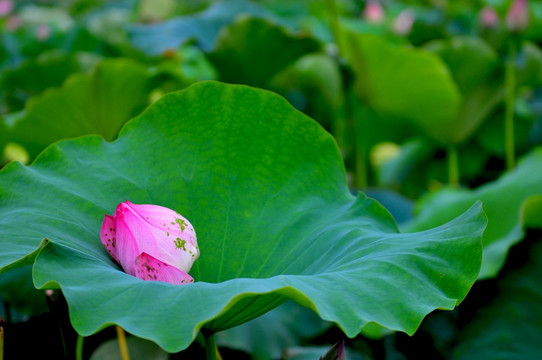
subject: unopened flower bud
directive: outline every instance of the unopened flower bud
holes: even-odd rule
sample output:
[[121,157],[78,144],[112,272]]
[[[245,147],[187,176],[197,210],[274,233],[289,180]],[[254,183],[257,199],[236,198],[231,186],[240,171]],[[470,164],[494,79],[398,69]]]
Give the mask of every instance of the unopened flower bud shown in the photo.
[[379,23],[383,22],[385,18],[385,14],[384,11],[382,7],[378,1],[371,0],[369,1],[368,1],[364,10],[363,17],[366,21],[373,23]]
[[510,7],[506,16],[506,23],[509,30],[513,32],[518,32],[522,31],[526,29],[529,23],[529,12],[527,0],[514,0]]
[[399,14],[395,20],[393,25],[393,29],[397,34],[402,35],[408,35],[411,30],[415,20],[415,14],[413,10],[409,9],[405,9]]
[[194,262],[199,256],[196,234],[193,227],[188,220],[173,210],[158,205],[136,205],[127,201],[118,205],[113,216],[105,215],[100,234],[101,241],[113,259],[119,263],[125,272],[144,280],[162,281],[174,284],[184,284],[193,282],[193,278],[188,274]]
[[485,6],[480,12],[479,17],[479,21],[482,27],[488,29],[496,28],[499,25],[500,21],[499,17],[496,11],[493,7],[489,6]]

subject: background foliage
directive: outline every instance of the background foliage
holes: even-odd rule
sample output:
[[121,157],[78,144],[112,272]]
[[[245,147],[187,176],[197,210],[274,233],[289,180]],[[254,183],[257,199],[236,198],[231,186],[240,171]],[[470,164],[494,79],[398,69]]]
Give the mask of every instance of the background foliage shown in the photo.
[[[116,201],[103,184],[115,184],[115,190],[145,201],[148,180],[136,170],[160,167],[174,173],[170,160],[187,145],[205,149],[208,127],[222,134],[226,125],[211,125],[210,109],[220,101],[213,83],[198,84],[206,79],[248,85],[278,93],[291,105],[270,94],[246,103],[236,103],[244,94],[226,99],[238,108],[248,109],[246,117],[271,124],[279,112],[289,121],[269,132],[266,143],[245,144],[241,139],[261,137],[256,130],[229,134],[243,174],[264,160],[283,169],[276,174],[259,174],[305,188],[296,205],[304,205],[309,193],[320,194],[338,209],[345,209],[360,189],[390,212],[401,231],[423,231],[447,223],[480,199],[489,222],[483,236],[483,258],[479,275],[473,258],[462,259],[476,283],[461,305],[452,312],[433,311],[412,337],[392,330],[415,330],[416,325],[387,329],[371,324],[348,331],[343,324],[325,322],[293,301],[238,327],[216,333],[223,358],[260,358],[311,359],[321,355],[346,332],[351,337],[363,327],[362,333],[347,341],[348,358],[373,359],[430,357],[436,359],[491,358],[521,359],[542,357],[537,339],[542,334],[539,277],[541,260],[542,177],[542,3],[528,1],[529,22],[523,31],[511,31],[505,22],[512,0],[451,1],[275,0],[194,1],[144,0],[0,1],[0,164],[1,234],[9,234],[16,246],[1,251],[0,262],[5,267],[0,275],[1,316],[6,322],[6,358],[31,356],[37,347],[59,358],[73,354],[77,336],[72,327],[87,335],[117,319],[88,322],[71,306],[70,321],[62,292],[47,296],[35,286],[55,287],[71,278],[52,259],[80,257],[94,260],[104,254],[76,235],[95,225],[88,214],[111,213]],[[180,110],[164,110],[168,118],[194,119],[202,136],[175,143],[171,127],[161,129],[142,124],[179,95],[165,95],[196,83],[183,94],[208,98],[190,115]],[[306,131],[303,118],[292,106],[323,126],[312,134],[327,146],[324,152],[308,139],[301,148],[319,156],[318,165],[299,154],[291,154],[287,167],[279,156],[265,160],[266,151],[296,143]],[[143,358],[203,357],[201,338],[194,332],[187,337],[194,342],[186,350],[170,355],[143,338],[130,337],[130,347]],[[117,357],[110,327],[86,338],[84,358]],[[354,207],[369,206],[391,234],[398,231],[384,209],[361,195]],[[234,280],[240,272],[233,266],[208,274],[202,264],[195,277],[217,280]],[[414,324],[435,307],[450,308],[463,298],[469,286],[468,282],[448,302],[431,305],[406,322]],[[102,157],[136,174],[120,181],[98,160]],[[452,246],[429,251],[427,256],[450,260]],[[294,218],[301,207],[285,210],[271,201],[269,206],[286,218]],[[320,226],[350,228],[348,211],[338,210],[346,219]],[[144,143],[169,143],[154,154],[160,161],[149,161],[150,147]],[[227,186],[226,191],[240,191],[226,198],[242,201],[243,186]],[[301,300],[326,320],[338,320],[317,306]],[[153,340],[169,351],[180,350],[165,340],[136,334]],[[307,167],[320,170],[320,182],[305,177]],[[47,246],[39,229],[45,226],[55,235]],[[214,195],[203,186],[199,198],[210,201]],[[103,271],[119,270],[104,256]],[[59,140],[97,134],[109,142],[95,136],[54,144]],[[233,164],[233,153],[223,152],[223,163]],[[66,211],[59,202],[72,196],[72,206]],[[229,107],[221,109],[234,115],[226,121],[242,116]],[[77,302],[75,292],[67,291],[68,302]],[[67,247],[62,236],[78,239]],[[37,203],[49,212],[33,213]],[[91,306],[92,296],[80,305],[80,309]],[[228,256],[237,257],[236,248],[227,248]],[[31,163],[38,157],[32,168],[9,162]],[[182,193],[182,189],[158,184],[168,190]],[[36,339],[35,347],[28,347],[27,338]],[[424,268],[424,277],[439,273]],[[408,285],[405,290],[416,292],[416,285]],[[285,279],[293,275],[285,265]],[[268,227],[271,233],[285,227]],[[349,291],[365,288],[354,284]],[[188,218],[198,218],[196,209]],[[406,260],[407,266],[421,266]]]

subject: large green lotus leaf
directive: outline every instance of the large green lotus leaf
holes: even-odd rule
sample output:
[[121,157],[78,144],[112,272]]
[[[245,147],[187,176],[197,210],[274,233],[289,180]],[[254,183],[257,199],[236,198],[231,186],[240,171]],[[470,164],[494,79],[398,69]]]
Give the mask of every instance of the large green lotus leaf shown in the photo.
[[320,50],[320,45],[315,39],[305,36],[291,34],[285,27],[274,24],[267,20],[255,17],[241,17],[230,25],[224,28],[217,37],[215,49],[207,55],[218,71],[220,80],[231,83],[247,84],[253,86],[265,87],[270,81],[273,75],[284,69],[302,56]]
[[[512,360],[533,359],[542,359],[542,348],[539,343],[542,335],[542,288],[540,284],[540,274],[542,274],[542,244],[539,240],[533,247],[529,253],[526,266],[511,273],[502,279],[499,283],[498,294],[489,304],[478,311],[470,323],[462,330],[458,345],[455,349],[454,358],[459,360],[478,359]],[[542,211],[537,215],[542,218]]]
[[[34,260],[33,281],[37,288],[60,287],[69,303],[71,322],[77,331],[85,336],[116,323],[135,335],[155,341],[167,351],[175,352],[188,346],[201,328],[213,333],[244,323],[291,299],[317,312],[322,319],[335,322],[352,338],[369,322],[413,334],[425,315],[437,308],[451,309],[464,298],[477,276],[481,262],[481,234],[487,222],[479,204],[443,227],[413,234],[400,234],[390,214],[375,201],[360,194],[355,198],[348,190],[341,156],[333,138],[314,121],[296,110],[284,99],[267,91],[203,81],[177,93],[164,96],[124,128],[116,142],[110,143],[95,135],[59,142],[45,150],[29,168],[13,162],[0,172],[0,240],[3,251],[0,266],[10,268]],[[110,258],[99,240],[99,230],[105,213],[111,214],[119,202],[128,199],[135,203],[151,203],[173,208],[188,218],[196,229],[201,255],[191,271],[196,283],[184,286],[144,281],[123,272]]]
[[17,122],[12,132],[13,140],[24,146],[33,158],[48,145],[58,140],[88,134],[99,134],[110,140],[114,139],[125,122],[142,111],[147,104],[149,91],[147,87],[148,75],[146,68],[132,61],[124,59],[117,60],[106,60],[97,65],[92,74],[77,74],[71,77],[59,88],[50,89],[41,95],[30,99],[26,108],[26,115],[23,120]]
[[249,1],[241,0],[229,1],[218,1],[203,11],[195,14],[186,15],[152,25],[139,25],[130,27],[128,30],[130,40],[133,45],[144,52],[151,55],[157,55],[162,53],[168,49],[175,49],[193,38],[204,51],[211,51],[214,47],[217,35],[223,27],[229,24],[241,14],[277,19],[271,12],[260,6]]
[[445,143],[451,143],[455,142],[456,133],[460,130],[455,121],[461,102],[461,95],[447,67],[438,56],[422,49],[415,49],[403,47],[394,47],[384,39],[374,35],[366,34],[348,33],[344,38],[347,59],[357,75],[356,86],[359,95],[374,109],[391,115],[400,116],[413,123],[425,133],[435,139]]
[[[404,230],[411,231],[419,231],[441,225],[467,209],[473,201],[481,200],[488,218],[488,225],[483,237],[484,248],[482,268],[480,274],[480,279],[494,277],[504,264],[509,248],[523,238],[523,227],[527,219],[532,219],[531,211],[538,211],[539,205],[536,201],[542,193],[542,149],[538,148],[521,161],[516,169],[504,175],[496,181],[482,186],[473,190],[447,188],[421,201],[418,207],[418,214],[414,218],[412,222],[404,226]],[[534,220],[528,220],[527,224],[533,226],[537,225]]]

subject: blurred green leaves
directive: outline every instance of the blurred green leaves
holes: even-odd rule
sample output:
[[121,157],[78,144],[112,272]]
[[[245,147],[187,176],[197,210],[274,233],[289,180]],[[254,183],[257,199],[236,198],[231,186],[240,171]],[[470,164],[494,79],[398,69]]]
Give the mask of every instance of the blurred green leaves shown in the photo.
[[91,74],[77,74],[72,76],[59,88],[52,88],[40,95],[30,99],[26,108],[25,116],[14,125],[10,135],[12,140],[24,146],[33,158],[47,146],[57,140],[89,134],[99,134],[109,140],[113,140],[124,123],[144,109],[148,103],[148,98],[150,90],[147,86],[149,75],[146,68],[132,61],[124,59],[102,61]]

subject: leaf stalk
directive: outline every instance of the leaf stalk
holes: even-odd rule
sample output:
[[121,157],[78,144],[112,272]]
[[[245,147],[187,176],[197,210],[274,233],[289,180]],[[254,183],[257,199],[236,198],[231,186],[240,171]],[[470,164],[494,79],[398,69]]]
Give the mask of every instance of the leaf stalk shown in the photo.
[[516,75],[515,71],[516,51],[514,40],[512,38],[509,42],[508,57],[505,69],[505,86],[506,90],[505,113],[505,157],[507,170],[512,170],[515,166],[515,156],[514,133],[514,109],[516,94],[515,90],[516,86]]
[[83,360],[83,353],[84,337],[80,335],[78,335],[76,344],[75,355],[76,360]]
[[453,144],[448,147],[448,181],[451,186],[455,187],[459,186],[459,164],[457,146]]
[[211,334],[203,333],[205,351],[206,353],[206,359],[209,360],[221,360],[221,357],[218,351],[218,349],[215,342],[214,334],[210,333]]
[[126,338],[124,330],[119,326],[117,325],[116,327],[117,335],[121,357],[122,360],[130,360]]

